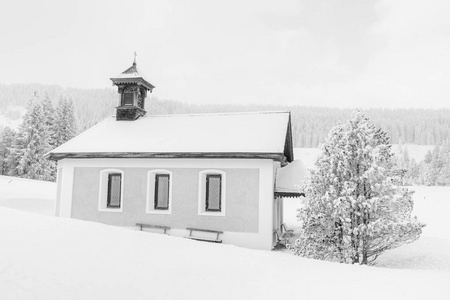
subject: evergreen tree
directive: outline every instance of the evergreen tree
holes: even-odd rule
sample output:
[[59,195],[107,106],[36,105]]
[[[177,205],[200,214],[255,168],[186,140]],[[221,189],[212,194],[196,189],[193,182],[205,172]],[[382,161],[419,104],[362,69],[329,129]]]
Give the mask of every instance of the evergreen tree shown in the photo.
[[16,136],[16,132],[7,126],[3,131],[0,137],[0,174],[3,175],[9,174],[9,170],[11,169],[11,160],[10,162],[11,148],[15,142]]
[[420,170],[418,178],[417,183],[426,185],[430,186],[443,185],[450,185],[450,149],[446,147],[441,147],[436,145],[432,151],[428,151],[424,161],[420,163]]
[[51,139],[49,129],[47,126],[42,106],[35,93],[34,98],[30,101],[27,112],[22,123],[17,140],[16,149],[16,158],[19,158],[17,168],[17,175],[21,177],[40,180],[52,180],[53,178],[51,165],[49,160],[43,157],[47,152],[51,150],[49,143]]
[[315,164],[317,168],[313,170],[305,186],[307,199],[299,214],[303,222],[302,233],[293,248],[296,254],[308,257],[364,264],[373,264],[377,257],[385,251],[416,240],[420,236],[423,224],[410,216],[413,208],[412,193],[395,185],[400,182],[399,173],[394,167],[390,151],[389,138],[386,132],[377,128],[359,111],[351,120],[332,129],[322,149],[322,153]]
[[54,146],[56,147],[66,142],[72,138],[76,135],[76,123],[73,105],[72,98],[67,99],[61,96],[57,106],[55,119],[54,126]]
[[408,175],[410,179],[410,184],[415,183],[415,184],[419,184],[420,181],[421,171],[420,165],[418,164],[417,163],[413,157],[410,161],[408,172]]
[[38,100],[38,96],[36,91],[34,94],[28,101],[25,115],[24,116],[22,122],[19,127],[19,131],[13,144],[8,158],[8,162],[9,166],[7,175],[12,176],[19,176],[18,170],[18,166],[23,154],[23,152],[27,144],[28,140],[25,135],[26,129],[30,127],[31,119],[30,114],[33,106]]
[[[44,123],[48,131],[49,140],[49,144],[50,150],[54,148],[55,144],[55,111],[53,107],[52,102],[49,97],[47,93],[46,93],[44,98],[42,101],[42,106],[44,119]],[[48,160],[49,167],[50,171],[50,176],[52,179],[56,179],[56,162]]]
[[433,185],[445,185],[447,182],[448,176],[447,172],[448,168],[449,157],[449,152],[447,148],[438,146],[435,146],[432,153],[432,157],[431,168],[433,175]]
[[428,150],[425,156],[424,161],[426,164],[430,164],[431,162],[433,157],[432,154],[431,150]]
[[443,185],[450,185],[450,149],[449,147],[445,147],[442,152],[443,158],[443,164],[441,172],[441,176],[440,179]]
[[46,93],[44,98],[42,101],[42,105],[45,123],[45,124],[48,129],[50,135],[50,139],[49,143],[52,147],[55,143],[54,139],[55,135],[54,123],[55,119],[55,111],[53,107],[52,102],[49,97],[47,93]]

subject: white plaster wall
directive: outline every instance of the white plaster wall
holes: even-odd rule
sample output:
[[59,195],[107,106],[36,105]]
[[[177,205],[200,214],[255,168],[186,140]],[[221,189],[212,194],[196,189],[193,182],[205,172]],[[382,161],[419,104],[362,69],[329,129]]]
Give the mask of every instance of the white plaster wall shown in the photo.
[[58,171],[61,170],[61,174],[58,177],[57,188],[60,192],[57,198],[56,208],[60,208],[55,213],[56,216],[70,218],[71,216],[72,202],[73,182],[74,167],[73,164],[69,163],[65,160],[59,160],[58,163]]
[[[58,162],[58,168],[62,168],[62,173],[61,180],[57,182],[61,189],[61,198],[56,201],[59,201],[59,216],[64,217],[71,217],[73,183],[74,167],[81,167],[120,168],[198,168],[210,169],[231,168],[255,168],[259,169],[259,228],[258,233],[223,232],[222,239],[224,243],[237,245],[249,248],[271,250],[273,245],[273,220],[274,198],[274,180],[276,164],[271,160],[267,159],[63,159]],[[188,231],[180,229],[174,229],[168,232],[170,235],[181,236],[188,236]]]

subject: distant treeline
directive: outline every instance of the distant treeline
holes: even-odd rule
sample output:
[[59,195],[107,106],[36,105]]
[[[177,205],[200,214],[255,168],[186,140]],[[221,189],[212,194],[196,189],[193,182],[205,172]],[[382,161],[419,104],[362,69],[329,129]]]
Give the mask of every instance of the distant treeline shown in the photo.
[[117,91],[111,88],[99,89],[84,89],[70,88],[64,89],[60,86],[54,85],[28,84],[12,84],[10,85],[0,84],[0,114],[6,114],[8,117],[15,112],[7,107],[10,106],[21,106],[26,107],[29,100],[37,93],[38,97],[48,97],[55,106],[61,98],[72,99],[78,124],[79,131],[83,131],[99,122],[107,116],[114,114],[114,109],[118,103],[118,95]]
[[[215,104],[190,104],[169,100],[159,100],[154,97],[146,103],[148,114],[204,113],[217,112],[260,111],[273,110],[291,110],[292,116],[294,147],[316,147],[323,142],[332,127],[348,119],[352,113],[352,109],[306,107],[302,106],[268,105],[251,104],[247,105]],[[41,95],[47,95],[55,104],[62,95],[73,100],[79,130],[82,131],[92,126],[108,116],[114,114],[114,108],[118,105],[118,92],[114,88],[102,89],[80,89],[72,88],[64,89],[58,86],[31,84],[18,84],[8,85],[0,84],[0,113],[14,115],[14,111],[6,109],[10,105],[26,106],[27,102],[36,92]],[[429,109],[364,109],[365,114],[376,124],[389,132],[393,143],[412,143],[424,145],[450,145],[450,109],[433,110]]]
[[450,185],[450,147],[435,146],[432,151],[428,151],[423,161],[418,162],[409,157],[407,146],[403,146],[399,145],[400,149],[399,153],[395,157],[394,161],[399,169],[404,171],[402,177],[402,184],[407,186],[414,185],[425,185],[429,186]]

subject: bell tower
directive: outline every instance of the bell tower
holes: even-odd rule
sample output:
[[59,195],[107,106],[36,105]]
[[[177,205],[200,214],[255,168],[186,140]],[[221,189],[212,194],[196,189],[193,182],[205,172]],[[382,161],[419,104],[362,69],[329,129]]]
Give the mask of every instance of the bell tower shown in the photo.
[[134,60],[132,66],[120,74],[110,79],[111,79],[114,85],[118,86],[118,92],[120,95],[120,103],[116,110],[116,120],[120,121],[124,120],[133,121],[146,114],[145,107],[145,99],[147,96],[147,92],[151,93],[154,87],[145,77],[142,72],[137,68],[136,57],[137,55],[135,51],[134,56]]

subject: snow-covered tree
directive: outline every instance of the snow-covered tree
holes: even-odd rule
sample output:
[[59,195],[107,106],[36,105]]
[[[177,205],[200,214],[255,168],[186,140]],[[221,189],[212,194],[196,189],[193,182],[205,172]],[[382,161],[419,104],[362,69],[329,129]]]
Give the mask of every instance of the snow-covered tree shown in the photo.
[[409,157],[409,154],[407,146],[403,147],[400,143],[398,146],[398,155],[397,155],[395,160],[394,161],[401,177],[401,185],[407,185],[411,184],[411,179],[410,172],[408,172],[410,169],[411,161]]
[[49,142],[51,138],[49,129],[47,125],[42,106],[36,94],[35,95],[28,104],[27,112],[20,127],[16,145],[15,146],[15,154],[18,164],[16,168],[18,176],[26,178],[42,180],[53,180],[53,178],[51,162],[43,156],[51,149]]
[[428,151],[423,162],[421,162],[420,167],[420,171],[418,183],[430,186],[441,185],[450,185],[450,150],[449,148],[436,145],[433,150]]
[[349,263],[373,264],[377,257],[385,251],[416,240],[420,235],[424,225],[411,215],[413,207],[412,192],[397,186],[401,179],[392,161],[388,134],[374,125],[361,113],[357,112],[349,121],[332,129],[322,149],[322,153],[316,162],[316,167],[311,174],[304,187],[307,197],[304,207],[298,212],[303,224],[301,236],[292,247],[296,254],[313,258],[333,260]]
[[[48,141],[50,149],[49,150],[53,149],[55,146],[55,110],[53,107],[52,102],[47,93],[46,93],[44,98],[41,103],[43,111],[44,121],[46,127],[48,131],[49,141]],[[50,176],[51,180],[56,179],[56,162],[48,160],[50,171]]]
[[19,132],[17,134],[9,153],[8,162],[9,165],[7,175],[12,176],[19,176],[18,170],[18,166],[23,154],[28,141],[28,139],[24,137],[25,135],[26,128],[28,128],[30,123],[30,112],[33,106],[38,101],[38,95],[35,91],[34,94],[28,101],[26,109],[26,114],[22,117],[22,122],[19,128]]
[[432,153],[432,159],[430,167],[433,173],[433,185],[443,185],[447,182],[449,178],[449,174],[447,174],[449,159],[449,151],[446,147],[435,146]]
[[3,131],[0,137],[0,174],[3,175],[9,174],[9,170],[12,168],[11,165],[11,158],[10,160],[11,152],[11,148],[13,145],[15,141],[16,137],[16,132],[7,126]]
[[410,183],[418,183],[420,179],[421,169],[420,165],[418,164],[414,158],[413,157],[410,161],[408,171],[408,176],[410,179]]
[[75,136],[77,131],[76,126],[76,122],[74,110],[73,103],[71,98],[67,99],[61,96],[56,109],[56,113],[54,125],[54,147],[58,146],[66,142]]
[[49,144],[52,146],[54,145],[55,127],[54,129],[55,123],[55,111],[53,107],[52,102],[47,93],[46,93],[44,98],[42,101],[42,106],[45,123],[45,124],[48,129],[50,136]]

